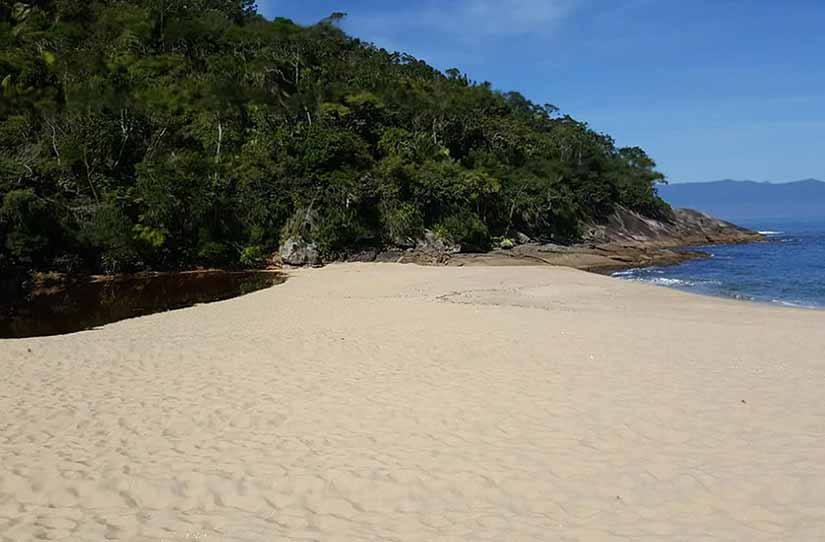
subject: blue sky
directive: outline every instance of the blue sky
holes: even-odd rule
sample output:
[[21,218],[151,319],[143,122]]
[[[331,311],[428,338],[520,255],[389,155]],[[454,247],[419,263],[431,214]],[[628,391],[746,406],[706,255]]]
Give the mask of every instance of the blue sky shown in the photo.
[[726,178],[779,181],[825,176],[825,0],[263,0],[259,0],[259,10],[268,17],[283,16],[308,25],[336,11],[348,13],[342,27],[350,34],[388,49],[408,52],[442,69],[457,67],[477,81],[489,81],[499,90],[517,90],[538,103],[551,103],[599,130],[613,135],[619,144],[645,147],[671,182],[716,180]]

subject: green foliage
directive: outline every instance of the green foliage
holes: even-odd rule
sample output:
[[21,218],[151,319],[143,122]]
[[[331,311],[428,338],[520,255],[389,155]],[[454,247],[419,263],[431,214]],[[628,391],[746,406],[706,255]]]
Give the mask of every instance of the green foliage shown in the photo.
[[504,244],[517,230],[538,239],[576,240],[582,221],[600,220],[620,204],[651,216],[668,216],[669,209],[656,194],[655,185],[664,180],[649,157],[639,148],[616,148],[612,139],[547,105],[536,105],[518,93],[499,93],[454,69],[443,74],[409,55],[388,52],[346,36],[337,26],[344,14],[338,12],[314,26],[302,27],[282,17],[269,22],[255,13],[252,0],[195,0],[182,2],[152,0],[26,1],[0,6],[0,264],[116,270],[223,265],[261,266],[280,242],[293,236],[314,242],[328,259],[366,246],[409,245],[429,230],[472,251],[488,248],[493,238]]
[[418,238],[423,234],[425,227],[423,217],[419,208],[411,203],[402,203],[397,205],[387,206],[384,211],[382,219],[385,226],[385,232],[389,242],[396,245],[405,245]]
[[241,265],[246,268],[260,268],[265,267],[267,257],[265,249],[259,245],[251,245],[243,248],[239,260]]
[[211,240],[207,236],[202,236],[197,247],[197,260],[207,265],[226,265],[229,261],[229,247],[220,242]]
[[490,242],[490,238],[488,228],[478,216],[470,212],[465,211],[457,214],[448,215],[438,224],[436,232],[443,239],[459,245],[464,249],[477,250],[485,250],[489,248]]
[[510,238],[504,237],[504,238],[497,239],[499,248],[506,249],[510,249],[515,248],[516,244],[514,240]]
[[134,226],[134,231],[135,239],[153,249],[158,249],[162,247],[166,240],[166,234],[164,230],[140,224]]
[[321,218],[312,233],[312,239],[317,242],[322,255],[333,258],[351,248],[355,248],[371,242],[371,230],[355,210],[350,209],[332,208]]
[[38,263],[45,257],[49,255],[51,222],[48,215],[48,208],[46,202],[35,194],[34,190],[29,189],[13,190],[5,194],[0,209],[0,222],[3,226],[4,234],[4,248],[10,259],[20,261]]
[[[145,240],[146,231],[140,231],[139,236],[134,235],[136,227],[124,212],[116,204],[108,203],[95,208],[93,217],[86,223],[82,225],[82,232],[85,241],[94,247],[105,271],[110,272],[116,272],[132,270],[140,266],[141,261],[138,241]],[[147,244],[151,248],[155,248],[152,244]]]

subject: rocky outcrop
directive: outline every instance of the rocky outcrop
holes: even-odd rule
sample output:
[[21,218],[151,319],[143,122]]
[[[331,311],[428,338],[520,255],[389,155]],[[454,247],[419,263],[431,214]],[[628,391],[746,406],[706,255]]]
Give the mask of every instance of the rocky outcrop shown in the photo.
[[293,238],[289,238],[280,246],[279,254],[283,263],[294,266],[317,265],[321,263],[320,253],[317,244],[300,239]]
[[[627,268],[677,264],[687,260],[706,257],[706,253],[696,250],[686,250],[686,247],[752,242],[762,240],[762,235],[693,210],[677,209],[667,219],[653,219],[623,208],[619,208],[603,222],[583,225],[583,242],[569,246],[553,243],[538,242],[520,233],[486,253],[462,253],[460,246],[445,241],[429,230],[411,246],[363,250],[340,257],[346,261],[412,263],[423,265],[550,265],[570,267],[598,272],[609,272]],[[305,241],[290,239],[281,246],[280,257],[286,265],[316,265],[322,262],[316,245]]]
[[417,251],[425,253],[436,254],[455,254],[460,253],[462,249],[461,245],[456,244],[441,238],[437,234],[430,230],[425,230],[423,238],[419,239],[416,246]]
[[662,246],[672,247],[710,244],[747,242],[762,239],[759,234],[733,224],[691,209],[675,209],[672,216],[666,219],[652,219],[620,207],[601,224],[590,224],[585,226],[584,242],[596,244],[608,244]]
[[355,262],[408,263],[413,263],[423,265],[439,265],[447,263],[451,258],[461,252],[461,246],[440,237],[430,230],[425,230],[423,236],[418,239],[411,245],[406,243],[402,246],[395,246],[380,250],[363,250],[351,253],[342,258],[344,261]]
[[684,250],[688,247],[721,244],[733,244],[758,241],[764,239],[760,234],[696,211],[687,209],[677,209],[669,219],[658,220],[649,218],[619,207],[604,223],[584,225],[584,242],[569,246],[548,243],[544,244],[528,243],[507,250],[499,249],[483,254],[459,254],[449,260],[448,265],[529,265],[542,264],[570,267],[598,272],[609,272],[630,268],[677,264],[688,260],[707,257],[707,253],[697,250]]

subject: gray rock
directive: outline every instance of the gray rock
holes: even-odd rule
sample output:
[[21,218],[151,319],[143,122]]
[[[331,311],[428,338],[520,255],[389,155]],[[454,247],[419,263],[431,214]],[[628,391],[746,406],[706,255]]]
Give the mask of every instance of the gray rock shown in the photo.
[[675,209],[667,216],[659,219],[647,217],[618,205],[613,213],[600,223],[584,224],[583,241],[596,244],[647,244],[654,243],[660,246],[684,246],[704,244],[749,242],[761,239],[757,233],[715,218],[700,212],[688,209]]
[[417,246],[417,242],[414,238],[410,237],[400,236],[392,236],[390,239],[390,245],[395,248],[399,248],[403,249],[414,248]]
[[440,239],[432,230],[426,230],[424,234],[424,238],[418,240],[416,248],[417,250],[425,253],[440,254],[455,254],[461,252],[461,246],[455,243]]
[[348,262],[375,262],[379,254],[379,251],[375,249],[366,249],[361,251],[352,253],[348,255],[343,259]]
[[524,244],[528,244],[532,242],[531,238],[525,234],[521,232],[516,232],[516,237],[515,239],[517,243],[522,245]]
[[320,253],[318,249],[317,244],[299,239],[289,238],[280,247],[279,253],[284,264],[296,266],[312,265],[316,265],[320,263]]
[[378,253],[374,261],[380,263],[397,263],[401,262],[405,254],[405,250],[394,248],[384,250]]

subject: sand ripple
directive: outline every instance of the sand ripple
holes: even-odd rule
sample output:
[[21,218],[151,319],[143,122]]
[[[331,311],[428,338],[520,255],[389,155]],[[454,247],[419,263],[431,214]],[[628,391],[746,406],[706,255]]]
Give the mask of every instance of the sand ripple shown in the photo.
[[68,336],[0,342],[0,541],[57,540],[83,541],[444,540],[821,541],[825,535],[825,314],[708,299],[563,269],[531,268],[426,268],[390,265],[344,265],[296,272],[285,285],[232,300],[131,320]]

